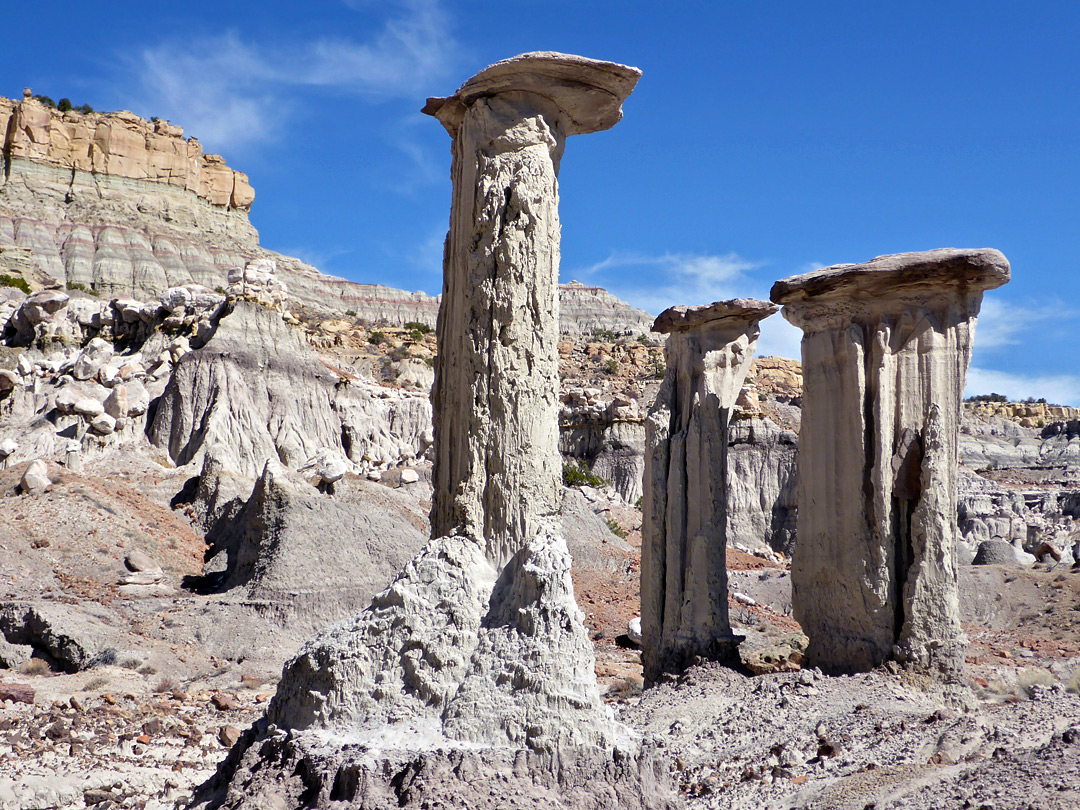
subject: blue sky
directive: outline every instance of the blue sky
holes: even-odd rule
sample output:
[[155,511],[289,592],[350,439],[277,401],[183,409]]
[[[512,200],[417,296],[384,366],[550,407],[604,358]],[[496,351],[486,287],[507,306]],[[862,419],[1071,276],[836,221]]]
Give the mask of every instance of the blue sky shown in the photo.
[[[266,247],[305,258],[323,270],[352,279],[438,293],[441,283],[441,246],[449,211],[449,138],[437,122],[418,113],[427,95],[445,95],[486,64],[528,50],[559,50],[636,65],[645,72],[617,128],[569,140],[561,169],[562,279],[599,284],[654,314],[668,305],[739,296],[766,297],[773,280],[822,265],[861,261],[886,253],[950,246],[1000,248],[1012,261],[1014,281],[984,300],[968,393],[997,392],[1080,405],[1077,239],[1080,231],[1080,4],[1072,2],[774,2],[745,0],[670,4],[504,0],[497,4],[424,0],[155,4],[117,0],[104,5],[59,1],[19,7],[18,31],[9,30],[0,57],[1,94],[17,97],[25,84],[54,98],[170,119],[250,176],[257,195],[251,217]],[[760,352],[798,356],[798,332],[776,316],[765,323]]]

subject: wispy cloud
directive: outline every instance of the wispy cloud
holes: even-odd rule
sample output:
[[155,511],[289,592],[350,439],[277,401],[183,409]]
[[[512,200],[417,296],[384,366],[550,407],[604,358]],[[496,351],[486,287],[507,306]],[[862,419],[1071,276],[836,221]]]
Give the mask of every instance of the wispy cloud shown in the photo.
[[324,273],[334,274],[332,267],[335,260],[353,253],[353,248],[339,247],[324,248],[305,245],[289,245],[281,247],[276,246],[272,249],[284,255],[297,258]]
[[1070,375],[1026,375],[999,371],[972,366],[968,372],[966,391],[966,396],[994,393],[1002,394],[1013,400],[1044,397],[1050,403],[1074,406],[1080,406],[1080,376]]
[[[693,303],[707,303],[746,294],[747,273],[763,265],[731,253],[723,255],[671,253],[652,255],[628,252],[614,252],[606,259],[593,265],[572,271],[571,277],[590,279],[603,285],[612,292],[635,306],[656,315],[671,305]],[[624,280],[629,269],[635,269],[633,282]],[[651,283],[640,283],[643,269]]]
[[1043,330],[1047,322],[1057,322],[1076,317],[1071,308],[1059,303],[1031,305],[1015,304],[997,297],[987,297],[983,301],[977,324],[975,344],[976,349],[993,349],[1025,342],[1023,336],[1025,332],[1036,329]]
[[297,104],[290,91],[318,86],[375,100],[422,95],[422,90],[444,76],[455,60],[457,49],[447,17],[437,0],[402,0],[388,5],[394,10],[379,30],[363,41],[342,37],[302,41],[254,41],[232,31],[218,36],[168,40],[142,50],[132,60],[141,85],[132,92],[132,106],[181,123],[212,149],[233,148],[276,136]]

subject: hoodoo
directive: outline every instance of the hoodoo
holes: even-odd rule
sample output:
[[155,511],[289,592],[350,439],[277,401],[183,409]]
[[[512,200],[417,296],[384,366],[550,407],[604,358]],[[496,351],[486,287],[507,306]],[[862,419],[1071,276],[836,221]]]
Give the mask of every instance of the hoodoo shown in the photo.
[[559,231],[556,174],[566,136],[612,127],[640,73],[634,68],[559,54],[539,53],[516,57],[485,69],[449,98],[430,99],[424,110],[437,116],[453,137],[453,201],[444,264],[444,296],[437,327],[438,357],[434,392],[435,458],[432,539],[362,614],[319,633],[287,666],[266,717],[251,729],[197,800],[200,806],[513,807],[666,808],[677,802],[667,786],[667,769],[631,730],[616,721],[600,697],[591,643],[573,593],[567,544],[554,527],[559,477],[557,368]]
[[807,664],[835,672],[865,671],[890,658],[911,663],[954,681],[964,663],[958,599],[956,540],[957,448],[961,403],[976,321],[984,291],[1004,285],[1010,278],[1009,262],[997,250],[938,250],[878,257],[868,263],[833,266],[776,282],[770,299],[783,306],[783,316],[804,331],[802,354],[804,385],[798,484],[798,543],[792,566],[793,613],[809,637]]
[[679,671],[697,657],[737,663],[739,638],[732,634],[728,615],[726,562],[729,418],[750,366],[759,332],[759,321],[778,311],[775,305],[759,300],[735,299],[704,306],[669,308],[657,318],[652,331],[670,334],[665,347],[666,375],[646,423],[647,436],[641,581],[644,676],[650,684],[663,671]]

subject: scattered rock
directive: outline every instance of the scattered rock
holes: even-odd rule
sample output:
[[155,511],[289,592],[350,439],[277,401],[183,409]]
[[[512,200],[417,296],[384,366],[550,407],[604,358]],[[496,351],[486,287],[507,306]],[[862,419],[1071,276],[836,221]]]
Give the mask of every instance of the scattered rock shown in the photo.
[[20,486],[23,493],[28,494],[39,494],[52,484],[48,472],[48,465],[44,460],[36,459],[28,465],[21,479]]
[[14,682],[0,682],[0,703],[9,700],[13,702],[18,702],[30,704],[34,704],[35,690],[28,685]]

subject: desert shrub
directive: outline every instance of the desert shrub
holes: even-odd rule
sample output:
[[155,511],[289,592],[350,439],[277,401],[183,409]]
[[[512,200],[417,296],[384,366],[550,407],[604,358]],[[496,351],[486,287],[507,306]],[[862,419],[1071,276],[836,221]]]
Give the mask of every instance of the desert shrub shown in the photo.
[[57,103],[57,110],[61,112],[65,112],[73,110],[73,106],[69,98],[65,97],[60,99]]
[[110,679],[104,676],[97,676],[86,683],[83,687],[84,691],[95,691],[103,689],[109,685]]
[[582,460],[576,463],[564,463],[563,468],[563,481],[566,486],[581,486],[585,485],[598,488],[605,486],[608,482],[592,473]]
[[412,342],[417,343],[422,341],[425,333],[424,333],[419,330],[413,329],[407,332],[408,339]]
[[634,503],[634,507],[639,510],[643,509],[643,496],[639,496]]
[[1017,681],[1018,693],[1025,697],[1030,699],[1034,693],[1034,687],[1038,686],[1045,687],[1052,687],[1055,681],[1052,673],[1044,669],[1032,667],[1023,669],[1017,676]]
[[613,519],[608,519],[606,522],[607,526],[612,533],[621,538],[625,539],[629,533]]
[[157,672],[156,668],[149,664],[144,664],[137,669],[138,674],[146,676],[150,676],[156,674]]
[[652,365],[651,369],[652,377],[660,379],[666,375],[666,364],[657,358]]
[[70,282],[66,284],[66,288],[70,291],[80,291],[95,297],[100,297],[100,292],[81,283],[77,282]]
[[608,359],[604,364],[604,369],[605,373],[612,375],[617,374],[619,370],[619,363],[613,359]]
[[74,108],[74,112],[75,111],[82,114],[89,114],[95,112],[92,106],[88,104],[83,104]]
[[118,665],[123,668],[137,671],[142,666],[142,662],[140,659],[133,657],[128,657],[119,661]]
[[617,337],[613,330],[598,328],[592,331],[592,336],[599,340],[609,342],[614,342]]
[[226,294],[226,290],[222,287],[219,285],[214,288],[214,292],[221,295],[225,295]]
[[34,676],[39,676],[51,673],[51,668],[46,660],[38,658],[32,658],[20,666],[20,672],[25,675]]
[[117,662],[117,651],[113,648],[107,648],[93,657],[88,664],[88,668],[112,665]]
[[634,679],[628,678],[624,678],[612,684],[606,692],[606,696],[612,698],[622,700],[641,694],[643,689],[643,684]]
[[422,336],[432,332],[432,328],[427,324],[419,322],[408,322],[404,324],[404,328],[410,332],[419,332]]
[[56,104],[51,97],[45,95],[37,94],[33,96],[33,98],[49,108],[56,109]]
[[0,287],[10,287],[18,289],[27,294],[31,292],[30,287],[26,280],[20,277],[3,274],[0,274]]
[[354,318],[358,315],[356,311],[351,309],[347,309],[345,312],[345,316]]
[[376,346],[381,344],[385,341],[386,337],[384,333],[380,331],[372,331],[368,337],[368,342]]
[[1080,694],[1080,666],[1071,670],[1065,679],[1065,687],[1067,691],[1076,694]]
[[173,692],[176,687],[171,679],[167,677],[163,677],[158,682],[153,689],[154,692],[160,694]]

